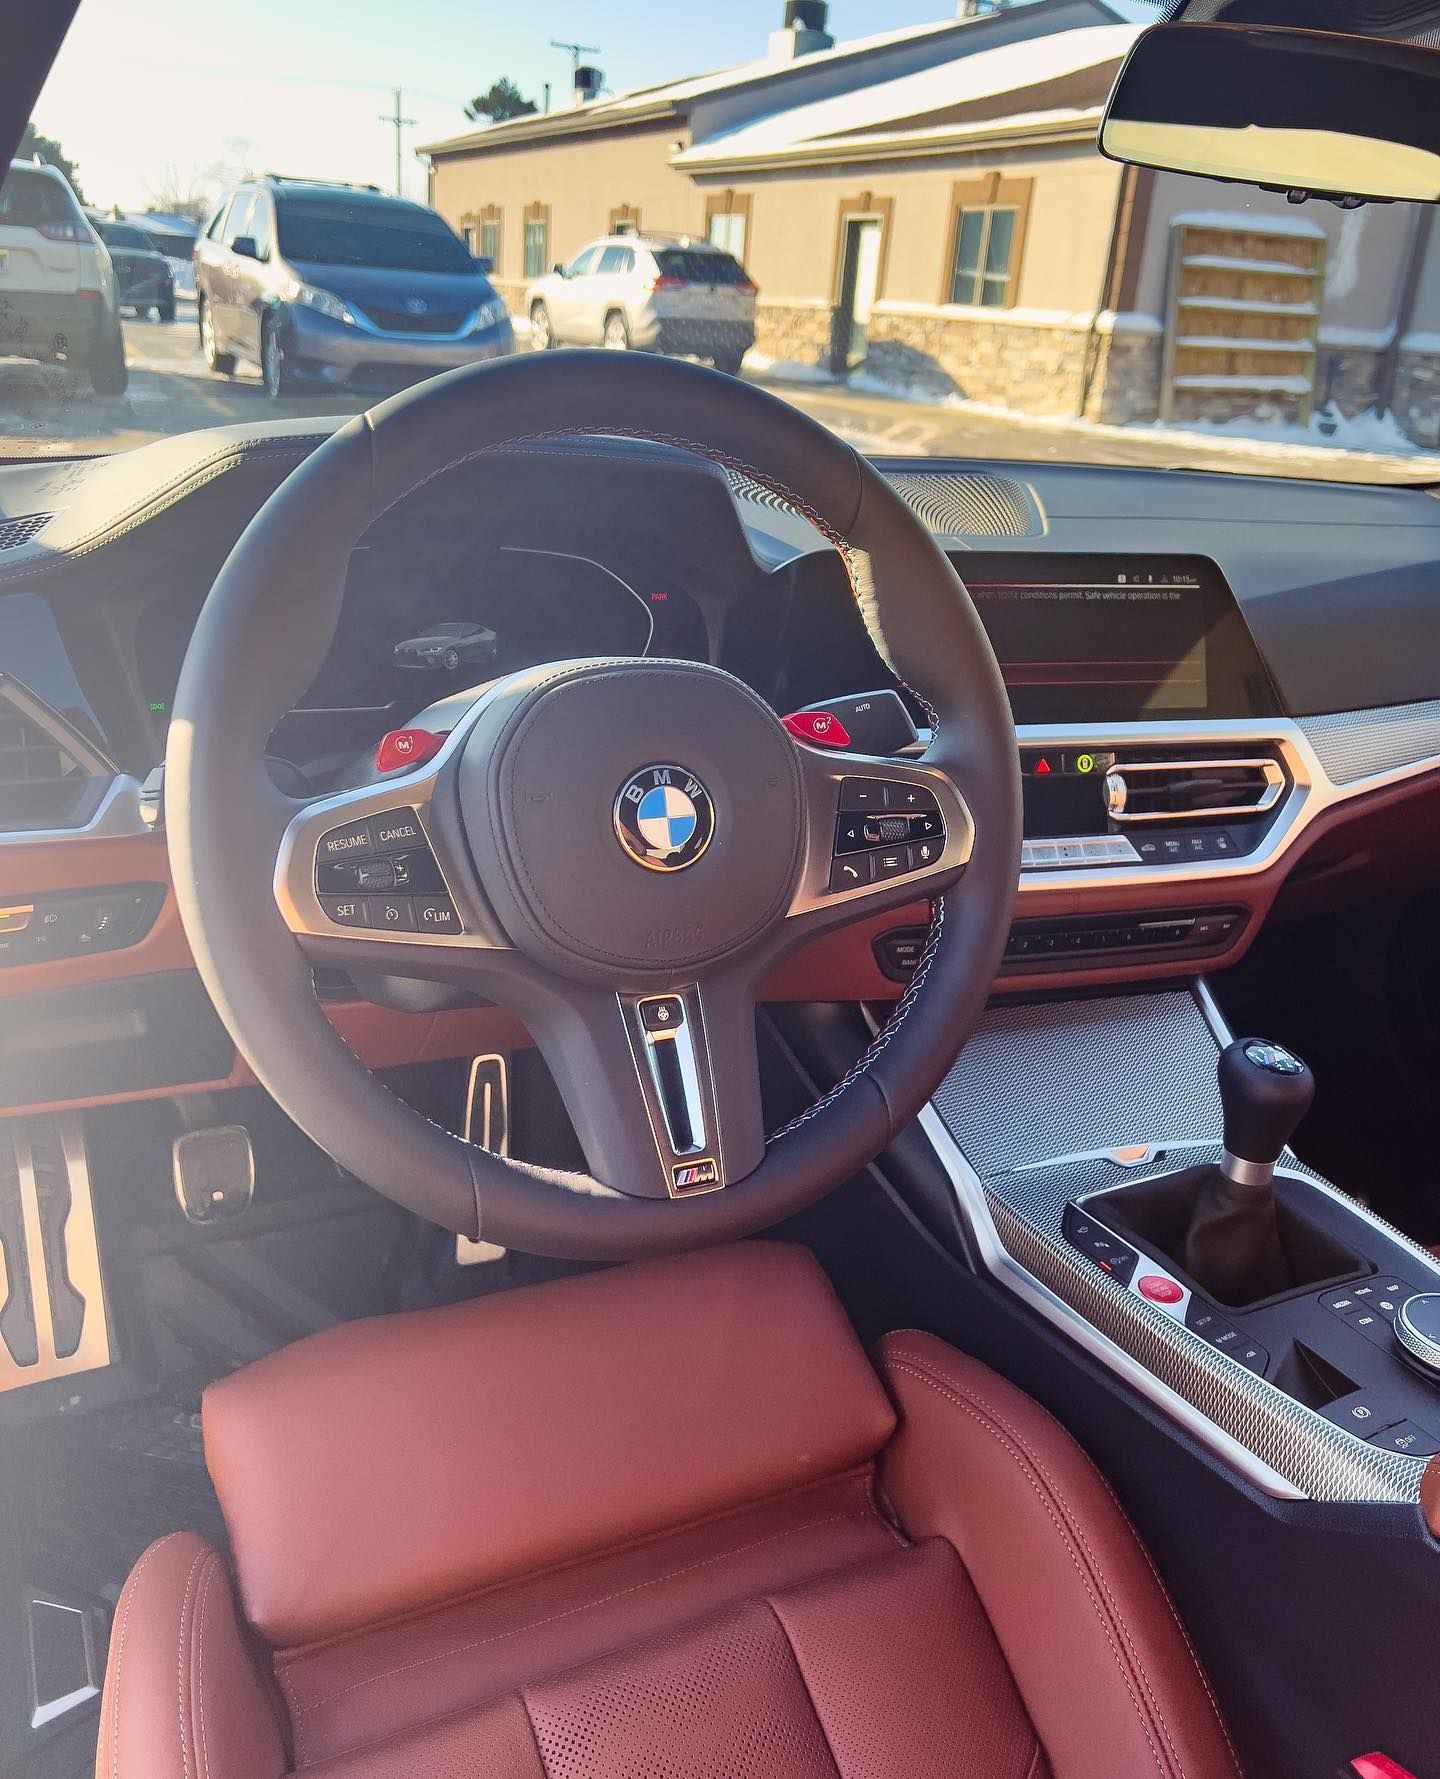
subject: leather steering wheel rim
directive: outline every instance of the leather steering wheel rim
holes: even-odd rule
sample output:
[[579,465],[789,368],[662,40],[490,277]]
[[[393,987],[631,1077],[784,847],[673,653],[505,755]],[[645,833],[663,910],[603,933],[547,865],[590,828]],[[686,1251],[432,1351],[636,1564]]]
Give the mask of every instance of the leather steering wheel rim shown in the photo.
[[[985,1006],[1011,923],[1020,849],[1021,798],[1013,717],[991,646],[960,576],[919,519],[865,459],[815,421],[755,387],[684,362],[600,352],[511,358],[445,375],[356,417],[316,449],[269,498],[233,548],[206,602],[187,653],[174,704],[166,761],[166,818],[176,897],[196,963],[218,1013],[261,1084],[318,1146],[377,1191],[449,1230],[554,1257],[616,1259],[676,1251],[751,1234],[807,1206],[872,1161],[942,1081]],[[815,1107],[769,1140],[757,1167],[713,1193],[664,1200],[498,1157],[438,1127],[383,1088],[337,1035],[315,997],[310,967],[326,946],[298,944],[275,899],[276,850],[301,805],[273,787],[264,762],[270,733],[316,677],[339,624],[350,554],[374,519],[417,488],[461,464],[520,441],[588,434],[631,436],[676,445],[761,481],[814,523],[839,551],[870,636],[888,666],[931,712],[934,733],[922,764],[944,774],[961,792],[974,828],[964,873],[937,890],[930,940],[911,986],[866,1056]]]

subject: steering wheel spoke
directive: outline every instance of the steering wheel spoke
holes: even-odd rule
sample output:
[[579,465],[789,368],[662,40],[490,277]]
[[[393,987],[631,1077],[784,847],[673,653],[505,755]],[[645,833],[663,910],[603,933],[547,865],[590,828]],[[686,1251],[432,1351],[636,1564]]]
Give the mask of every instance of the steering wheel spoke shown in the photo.
[[951,775],[921,758],[911,761],[835,752],[801,745],[801,754],[809,841],[799,881],[787,918],[787,944],[813,926],[831,926],[893,906],[940,894],[962,875],[974,847],[975,827],[968,804]]
[[563,1095],[593,1175],[612,1190],[631,1197],[686,1199],[720,1189],[752,1172],[764,1155],[754,1000],[741,973],[726,971],[684,985],[618,993],[571,984],[526,1008],[527,1021]]

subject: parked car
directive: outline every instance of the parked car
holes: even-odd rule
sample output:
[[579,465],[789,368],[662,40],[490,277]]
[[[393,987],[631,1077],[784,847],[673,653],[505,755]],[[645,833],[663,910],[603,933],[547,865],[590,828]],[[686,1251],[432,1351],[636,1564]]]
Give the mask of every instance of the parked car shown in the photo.
[[195,249],[197,322],[206,361],[215,372],[230,376],[241,359],[258,364],[272,400],[312,387],[390,388],[513,350],[509,313],[480,266],[446,222],[422,205],[382,193],[376,188],[269,175],[243,183],[226,193]]
[[55,168],[39,162],[12,162],[0,189],[0,356],[82,367],[97,395],[119,395],[125,390],[128,379],[115,273],[110,256],[83,211],[67,179]]
[[465,622],[443,622],[435,625],[431,631],[395,644],[393,652],[397,661],[404,666],[455,671],[461,666],[487,663],[495,657],[497,634],[486,626]]
[[605,346],[613,350],[638,349],[708,358],[721,370],[737,375],[745,353],[754,343],[757,288],[737,259],[704,240],[654,235],[609,236],[585,247],[574,259],[531,284],[525,300],[533,349],[546,350],[567,343]]
[[109,253],[115,271],[119,305],[132,307],[137,317],[153,309],[157,320],[172,321],[175,315],[175,291],[172,275],[166,259],[150,236],[136,225],[116,220],[96,219],[94,226]]
[[199,226],[186,218],[163,212],[141,212],[129,219],[144,230],[167,261],[176,299],[195,300],[193,257]]

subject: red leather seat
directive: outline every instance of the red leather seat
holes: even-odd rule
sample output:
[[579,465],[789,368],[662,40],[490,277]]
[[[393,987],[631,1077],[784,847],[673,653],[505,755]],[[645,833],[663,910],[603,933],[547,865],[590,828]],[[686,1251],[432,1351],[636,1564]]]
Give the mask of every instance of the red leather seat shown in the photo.
[[1210,1779],[1239,1771],[1212,1696],[1152,1565],[1102,1478],[1044,1411],[979,1364],[918,1332],[887,1336],[871,1368],[818,1266],[799,1248],[750,1244],[568,1280],[463,1306],[340,1327],[304,1341],[213,1386],[205,1401],[206,1452],[232,1541],[234,1566],[189,1532],[162,1540],[142,1556],[121,1597],[110,1645],[98,1771],[107,1779],[570,1779]]

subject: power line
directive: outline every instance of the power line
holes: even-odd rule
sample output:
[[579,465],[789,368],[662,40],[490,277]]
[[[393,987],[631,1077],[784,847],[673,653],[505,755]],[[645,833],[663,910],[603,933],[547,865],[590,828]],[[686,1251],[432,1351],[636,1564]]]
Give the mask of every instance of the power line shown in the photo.
[[404,127],[416,124],[418,120],[401,115],[402,88],[393,88],[394,100],[393,114],[379,114],[379,121],[391,125],[395,134],[395,189],[397,196],[403,196],[402,132]]

